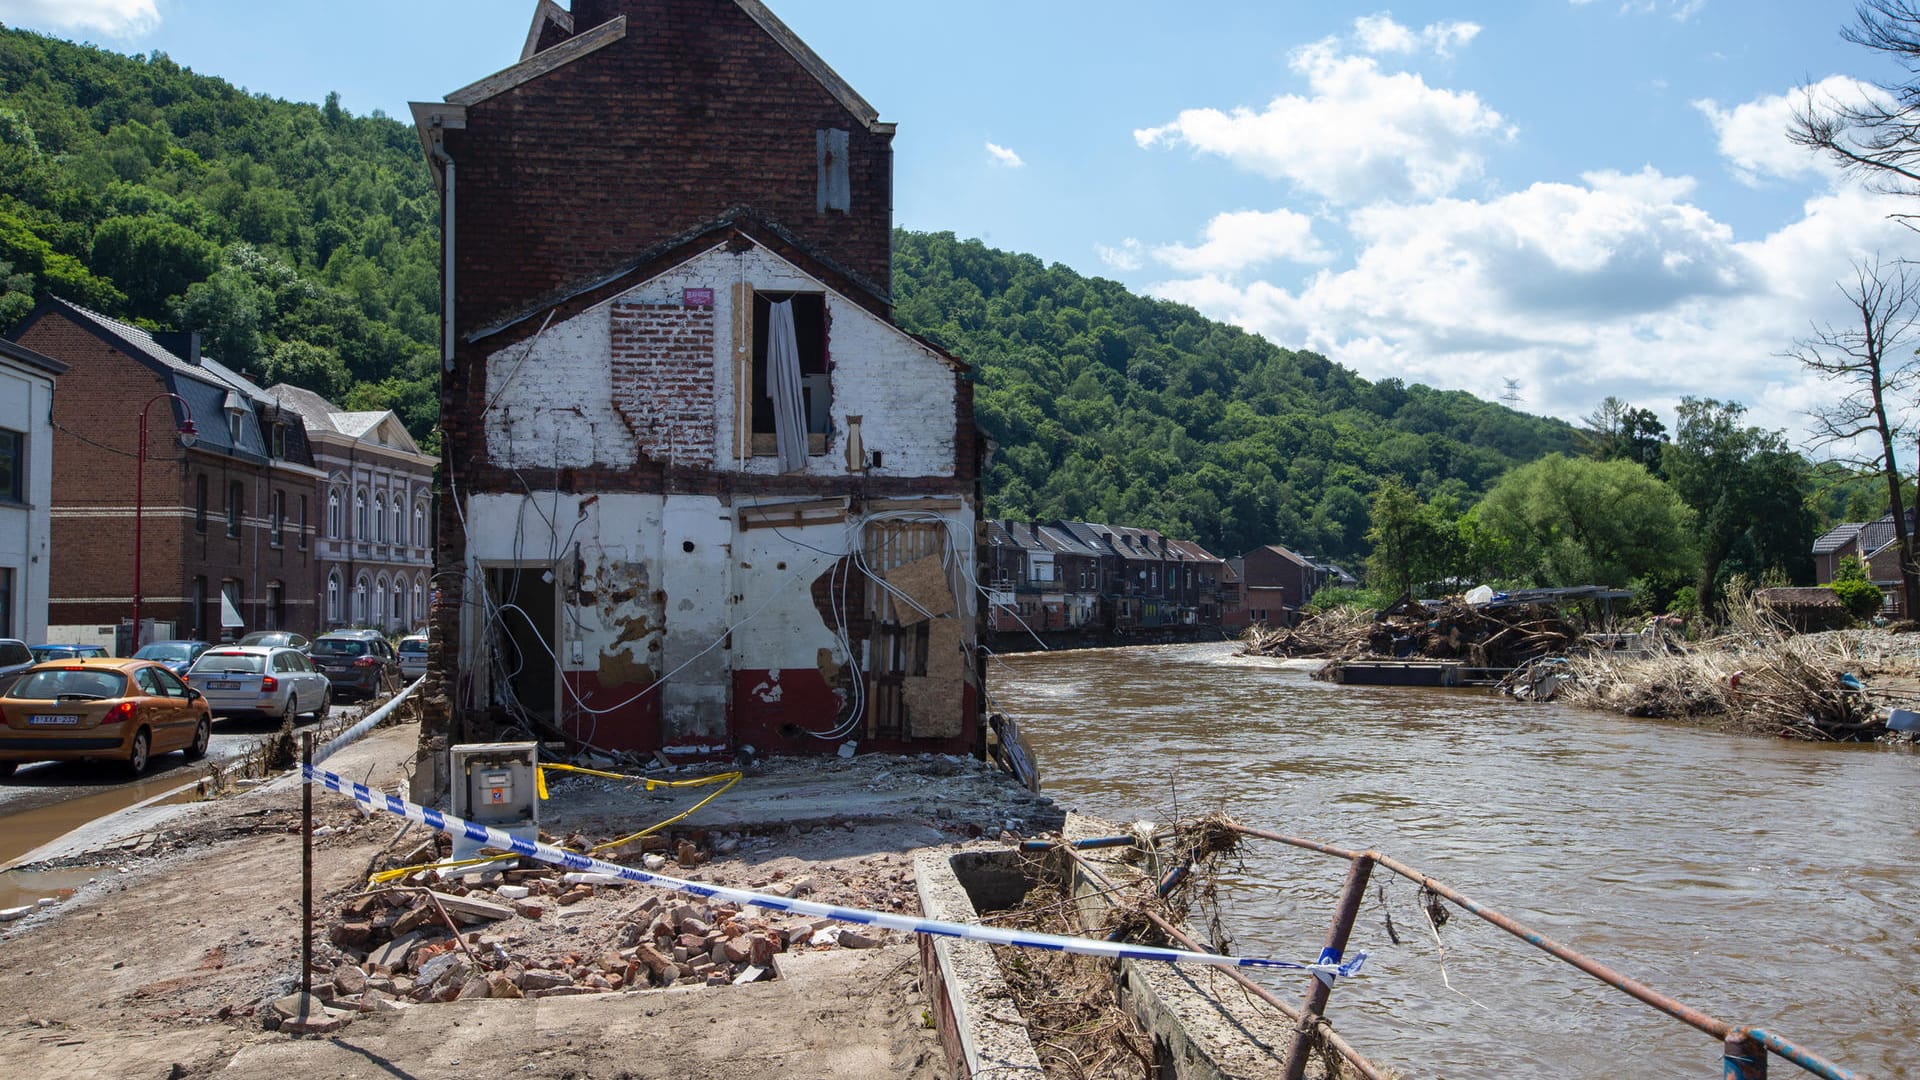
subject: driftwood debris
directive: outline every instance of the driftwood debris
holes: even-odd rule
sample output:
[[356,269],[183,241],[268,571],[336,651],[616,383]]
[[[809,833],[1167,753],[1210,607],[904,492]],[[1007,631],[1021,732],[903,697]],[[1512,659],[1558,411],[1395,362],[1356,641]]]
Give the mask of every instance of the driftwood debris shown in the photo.
[[1249,655],[1323,658],[1340,661],[1369,657],[1459,660],[1473,667],[1504,669],[1519,666],[1536,657],[1564,653],[1580,641],[1583,633],[1568,621],[1557,606],[1545,603],[1474,606],[1455,596],[1432,608],[1403,601],[1378,614],[1333,608],[1290,628],[1254,627],[1247,636],[1245,650]]
[[1699,719],[1731,730],[1818,741],[1859,741],[1877,738],[1888,731],[1881,709],[1891,705],[1910,707],[1920,669],[1911,638],[1868,629],[1797,635],[1781,617],[1749,599],[1731,602],[1725,627],[1715,636],[1677,648],[1635,654],[1599,652],[1571,659],[1561,700],[1636,716]]

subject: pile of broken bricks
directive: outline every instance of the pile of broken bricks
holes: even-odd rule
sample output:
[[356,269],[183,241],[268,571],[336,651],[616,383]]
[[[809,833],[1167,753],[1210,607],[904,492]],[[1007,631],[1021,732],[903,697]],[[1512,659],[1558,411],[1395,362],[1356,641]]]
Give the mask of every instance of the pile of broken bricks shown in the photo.
[[[415,1004],[479,998],[541,998],[676,986],[724,986],[773,978],[774,957],[796,947],[876,948],[886,942],[884,931],[725,905],[687,902],[672,894],[651,894],[617,916],[613,937],[598,943],[569,937],[566,951],[537,958],[524,935],[514,933],[515,921],[566,917],[568,908],[601,892],[618,890],[627,883],[602,873],[565,873],[545,867],[487,873],[487,884],[469,887],[455,880],[383,889],[350,898],[327,930],[334,958],[316,963],[314,1001],[301,1003],[294,994],[275,1003],[281,1031],[323,1033],[355,1012],[389,1012]],[[766,892],[798,897],[813,890],[810,877],[773,882]]]

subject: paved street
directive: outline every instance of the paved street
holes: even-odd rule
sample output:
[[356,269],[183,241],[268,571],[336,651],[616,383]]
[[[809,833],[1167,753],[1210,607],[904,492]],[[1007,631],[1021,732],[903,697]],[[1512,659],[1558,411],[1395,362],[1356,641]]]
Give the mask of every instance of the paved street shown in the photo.
[[[114,761],[46,763],[22,766],[13,777],[0,781],[0,817],[73,800],[124,790],[129,804],[196,778],[207,762],[224,761],[244,754],[279,726],[277,721],[215,718],[208,758],[202,762],[189,764],[179,752],[154,756],[146,777],[138,781],[127,779],[123,765]],[[344,707],[335,705],[333,715],[338,716]],[[312,724],[300,724],[295,730],[303,730]]]

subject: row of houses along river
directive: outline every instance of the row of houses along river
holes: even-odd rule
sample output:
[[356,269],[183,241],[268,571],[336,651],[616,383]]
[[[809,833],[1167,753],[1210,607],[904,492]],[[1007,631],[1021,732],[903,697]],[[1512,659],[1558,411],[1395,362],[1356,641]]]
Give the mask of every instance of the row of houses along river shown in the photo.
[[[1670,723],[1505,700],[1485,691],[1349,687],[1313,682],[1304,671],[1215,644],[1026,655],[996,659],[990,682],[996,705],[1019,718],[1041,760],[1047,790],[1062,802],[1115,820],[1172,819],[1222,807],[1243,823],[1396,856],[1565,944],[1724,1020],[1776,1030],[1866,1077],[1920,1077],[1920,895],[1914,871],[1920,863],[1920,756],[1905,747],[1797,743],[1732,737]],[[1351,944],[1372,954],[1364,974],[1337,985],[1329,1016],[1364,1053],[1416,1076],[1650,1077],[1718,1075],[1720,1048],[1714,1041],[1459,911],[1439,929],[1445,964],[1408,881],[1377,874]],[[1220,884],[1221,922],[1241,954],[1312,958],[1321,946],[1346,864],[1322,855],[1256,842]],[[1776,1058],[1775,1076],[1806,1075]],[[1289,998],[1305,988],[1275,981]]]

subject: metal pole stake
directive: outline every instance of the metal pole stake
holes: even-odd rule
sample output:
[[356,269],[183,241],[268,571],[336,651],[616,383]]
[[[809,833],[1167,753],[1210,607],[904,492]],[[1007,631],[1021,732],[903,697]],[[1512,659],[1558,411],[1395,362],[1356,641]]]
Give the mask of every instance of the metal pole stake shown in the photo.
[[[1320,963],[1338,963],[1342,960],[1352,928],[1365,895],[1373,864],[1370,852],[1353,856],[1339,900],[1334,920],[1320,958]],[[1303,1005],[1286,1062],[1286,1080],[1303,1080],[1315,1032],[1320,1022],[1332,989],[1333,975],[1315,972]]]
[[301,989],[303,994],[311,996],[313,956],[312,860],[313,815],[312,810],[312,784],[308,781],[313,759],[313,732],[309,731],[303,734],[302,763],[303,767],[302,784],[302,911],[303,915],[302,936]]

